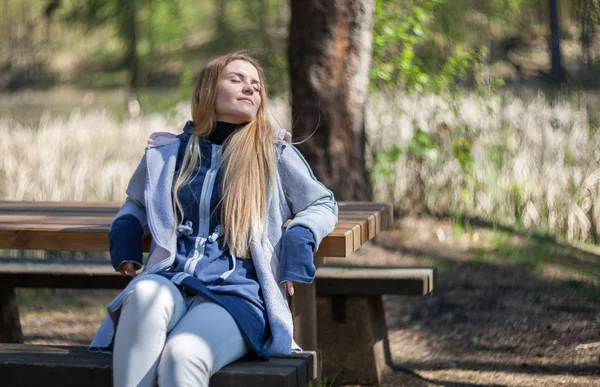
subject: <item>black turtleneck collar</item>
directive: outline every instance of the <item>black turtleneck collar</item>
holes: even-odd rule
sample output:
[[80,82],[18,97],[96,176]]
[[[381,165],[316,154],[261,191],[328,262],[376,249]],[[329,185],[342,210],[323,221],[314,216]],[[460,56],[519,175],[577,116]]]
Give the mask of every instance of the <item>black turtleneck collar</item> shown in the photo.
[[234,124],[226,122],[220,121],[215,121],[215,127],[211,134],[206,138],[211,142],[215,144],[222,145],[228,137],[240,128],[246,125],[247,123],[238,124]]

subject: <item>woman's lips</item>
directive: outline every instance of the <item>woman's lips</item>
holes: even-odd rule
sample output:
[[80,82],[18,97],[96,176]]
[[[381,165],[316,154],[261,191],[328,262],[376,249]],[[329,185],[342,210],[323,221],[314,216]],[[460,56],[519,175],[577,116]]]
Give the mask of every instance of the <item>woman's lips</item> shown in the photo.
[[247,98],[240,98],[237,100],[244,101],[245,101],[251,104],[252,105],[254,105],[254,103],[251,99]]

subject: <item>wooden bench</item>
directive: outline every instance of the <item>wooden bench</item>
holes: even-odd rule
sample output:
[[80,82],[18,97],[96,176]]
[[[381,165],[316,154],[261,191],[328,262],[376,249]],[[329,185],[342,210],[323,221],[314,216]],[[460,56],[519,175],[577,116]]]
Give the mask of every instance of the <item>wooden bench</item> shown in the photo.
[[[108,252],[108,236],[109,225],[122,203],[114,202],[22,202],[0,201],[0,249]],[[324,238],[315,254],[315,263],[317,267],[323,262],[324,257],[347,257],[380,232],[391,224],[393,213],[390,203],[339,202],[339,222],[334,231]],[[317,350],[317,328],[316,293],[314,284],[297,284],[291,306],[294,319],[296,342],[304,349]],[[7,290],[0,296],[2,303],[16,303],[14,292]],[[147,252],[151,242],[149,237],[144,240],[144,248]]]
[[[85,347],[71,346],[46,346],[15,344],[0,344],[0,386],[7,387],[35,386],[90,387],[106,387],[112,385],[112,359],[110,355],[88,353]],[[256,386],[273,387],[304,387],[315,385],[316,371],[316,357],[314,352],[302,352],[284,357],[273,357],[268,361],[240,360],[230,364],[211,377],[210,387]]]
[[391,357],[382,299],[382,295],[394,295],[421,296],[432,295],[435,287],[437,271],[435,267],[348,266],[336,265],[324,265],[317,270],[316,287],[318,298],[318,338],[319,350],[322,360],[322,368],[321,375],[328,380],[333,380],[336,384],[379,385],[385,372],[390,371]]
[[[108,235],[109,225],[122,203],[112,202],[72,203],[64,202],[0,202],[0,249],[108,252]],[[21,287],[123,288],[126,280],[115,273],[106,260],[89,270],[84,268],[90,261],[74,261],[72,266],[46,260],[14,262],[4,261],[4,271],[0,277],[0,342],[23,342],[14,288]],[[346,258],[392,223],[392,206],[387,203],[339,202],[340,213],[338,225],[334,231],[324,239],[315,255],[315,266],[320,267],[326,257]],[[291,305],[295,328],[295,340],[302,348],[313,351],[318,349],[317,298],[316,284],[320,281],[318,277],[314,284],[298,284]],[[150,239],[146,238],[143,243],[145,251],[149,249]],[[39,353],[42,358],[49,355]],[[320,374],[317,369],[317,379]]]

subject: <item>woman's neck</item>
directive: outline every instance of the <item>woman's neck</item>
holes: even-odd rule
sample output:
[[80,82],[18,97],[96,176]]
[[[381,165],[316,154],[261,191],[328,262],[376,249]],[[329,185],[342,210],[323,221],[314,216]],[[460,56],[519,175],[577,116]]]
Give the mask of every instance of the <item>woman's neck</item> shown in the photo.
[[209,141],[216,144],[221,145],[227,140],[227,138],[237,130],[248,124],[246,123],[238,124],[234,124],[222,121],[215,121],[215,127],[211,134],[207,137]]

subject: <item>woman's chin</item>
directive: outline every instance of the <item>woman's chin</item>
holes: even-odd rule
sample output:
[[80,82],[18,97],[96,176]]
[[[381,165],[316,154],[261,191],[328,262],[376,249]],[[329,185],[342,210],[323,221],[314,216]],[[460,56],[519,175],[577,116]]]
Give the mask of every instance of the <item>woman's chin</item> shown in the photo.
[[240,114],[218,115],[216,117],[216,121],[222,121],[227,122],[233,124],[240,124],[247,123],[255,119],[255,115],[248,114],[246,113],[242,113]]

